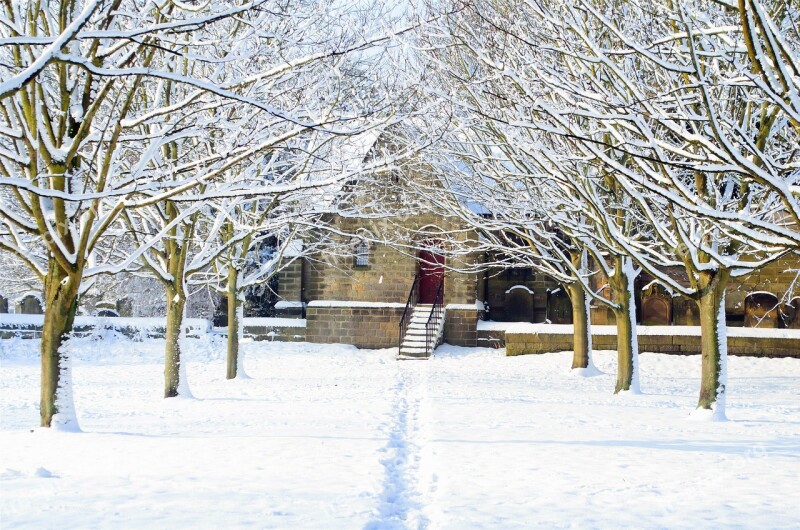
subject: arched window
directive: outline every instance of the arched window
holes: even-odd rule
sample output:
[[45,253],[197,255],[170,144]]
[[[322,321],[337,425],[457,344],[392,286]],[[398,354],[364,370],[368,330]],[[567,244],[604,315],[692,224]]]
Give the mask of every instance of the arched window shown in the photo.
[[355,265],[358,267],[365,267],[369,266],[369,246],[366,241],[360,240],[356,246],[355,251]]

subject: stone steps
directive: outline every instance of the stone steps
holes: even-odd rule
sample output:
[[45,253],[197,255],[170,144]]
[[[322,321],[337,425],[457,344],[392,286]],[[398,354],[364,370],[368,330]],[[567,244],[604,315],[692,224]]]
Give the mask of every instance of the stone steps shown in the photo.
[[[404,336],[399,349],[398,359],[404,360],[421,359],[426,359],[431,352],[427,352],[427,335],[426,326],[431,314],[433,305],[417,305],[414,309],[409,320],[409,325]],[[441,334],[444,322],[444,314],[438,323],[437,338]]]

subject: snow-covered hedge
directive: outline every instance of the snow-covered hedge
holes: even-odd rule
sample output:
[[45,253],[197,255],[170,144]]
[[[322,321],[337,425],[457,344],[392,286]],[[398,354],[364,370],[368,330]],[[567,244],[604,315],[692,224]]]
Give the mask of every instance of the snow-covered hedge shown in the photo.
[[[106,337],[110,335],[123,335],[134,340],[163,337],[166,329],[164,318],[130,318],[77,316],[73,328],[73,333],[78,336],[89,335],[95,335],[99,337]],[[43,327],[43,315],[15,314],[0,314],[0,338],[21,337],[38,337]],[[184,323],[188,336],[198,336],[206,333],[211,330],[211,322],[204,319],[186,319]]]

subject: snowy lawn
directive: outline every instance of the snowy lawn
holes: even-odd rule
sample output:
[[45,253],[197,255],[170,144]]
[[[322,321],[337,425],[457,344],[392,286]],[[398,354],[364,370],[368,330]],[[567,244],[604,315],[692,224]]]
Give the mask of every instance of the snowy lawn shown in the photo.
[[595,364],[606,374],[587,379],[569,374],[569,353],[507,358],[499,350],[441,347],[431,361],[394,361],[394,350],[366,351],[342,346],[270,343],[247,343],[246,369],[252,379],[224,381],[224,343],[189,340],[189,382],[196,399],[162,399],[162,341],[133,342],[77,340],[73,385],[82,434],[30,430],[38,423],[38,341],[0,340],[0,518],[3,528],[24,527],[271,528],[643,528],[796,528],[800,522],[800,360],[731,358],[727,423],[706,423],[687,420],[699,387],[699,357],[641,355],[642,396],[614,396],[614,353],[598,353]]

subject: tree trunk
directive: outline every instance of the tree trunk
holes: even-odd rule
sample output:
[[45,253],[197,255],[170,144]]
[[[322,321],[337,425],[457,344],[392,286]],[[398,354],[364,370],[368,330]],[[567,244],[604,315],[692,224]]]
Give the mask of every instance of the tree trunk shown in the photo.
[[701,332],[701,355],[702,359],[701,386],[698,404],[698,409],[714,410],[714,416],[719,419],[725,419],[725,400],[727,368],[727,328],[725,318],[725,291],[728,281],[729,275],[726,270],[714,274],[702,273],[700,295],[698,302],[700,314]]
[[639,392],[638,365],[638,348],[637,329],[634,296],[634,287],[635,273],[629,257],[615,256],[614,272],[609,280],[614,301],[617,306],[614,310],[617,329],[617,342],[618,360],[617,379],[614,393],[625,391]]
[[164,398],[179,396],[179,390],[181,383],[181,346],[180,341],[183,325],[183,319],[186,300],[185,294],[182,289],[173,287],[166,288],[167,296],[166,342],[165,353],[165,383]]
[[72,328],[77,308],[78,296],[81,274],[75,272],[71,274],[61,268],[52,258],[45,282],[45,297],[44,320],[41,342],[41,380],[40,425],[44,427],[50,427],[54,415],[61,413],[61,422],[66,423],[74,422],[73,428],[78,428],[72,403],[69,359],[60,349]]
[[565,287],[571,300],[573,320],[573,346],[574,352],[573,356],[572,369],[583,368],[588,368],[590,364],[591,346],[591,327],[589,316],[589,301],[583,288],[578,281]]
[[239,341],[240,322],[239,315],[239,307],[241,303],[238,297],[238,282],[239,272],[234,268],[230,266],[227,283],[227,358],[227,379],[236,379],[238,371]]

